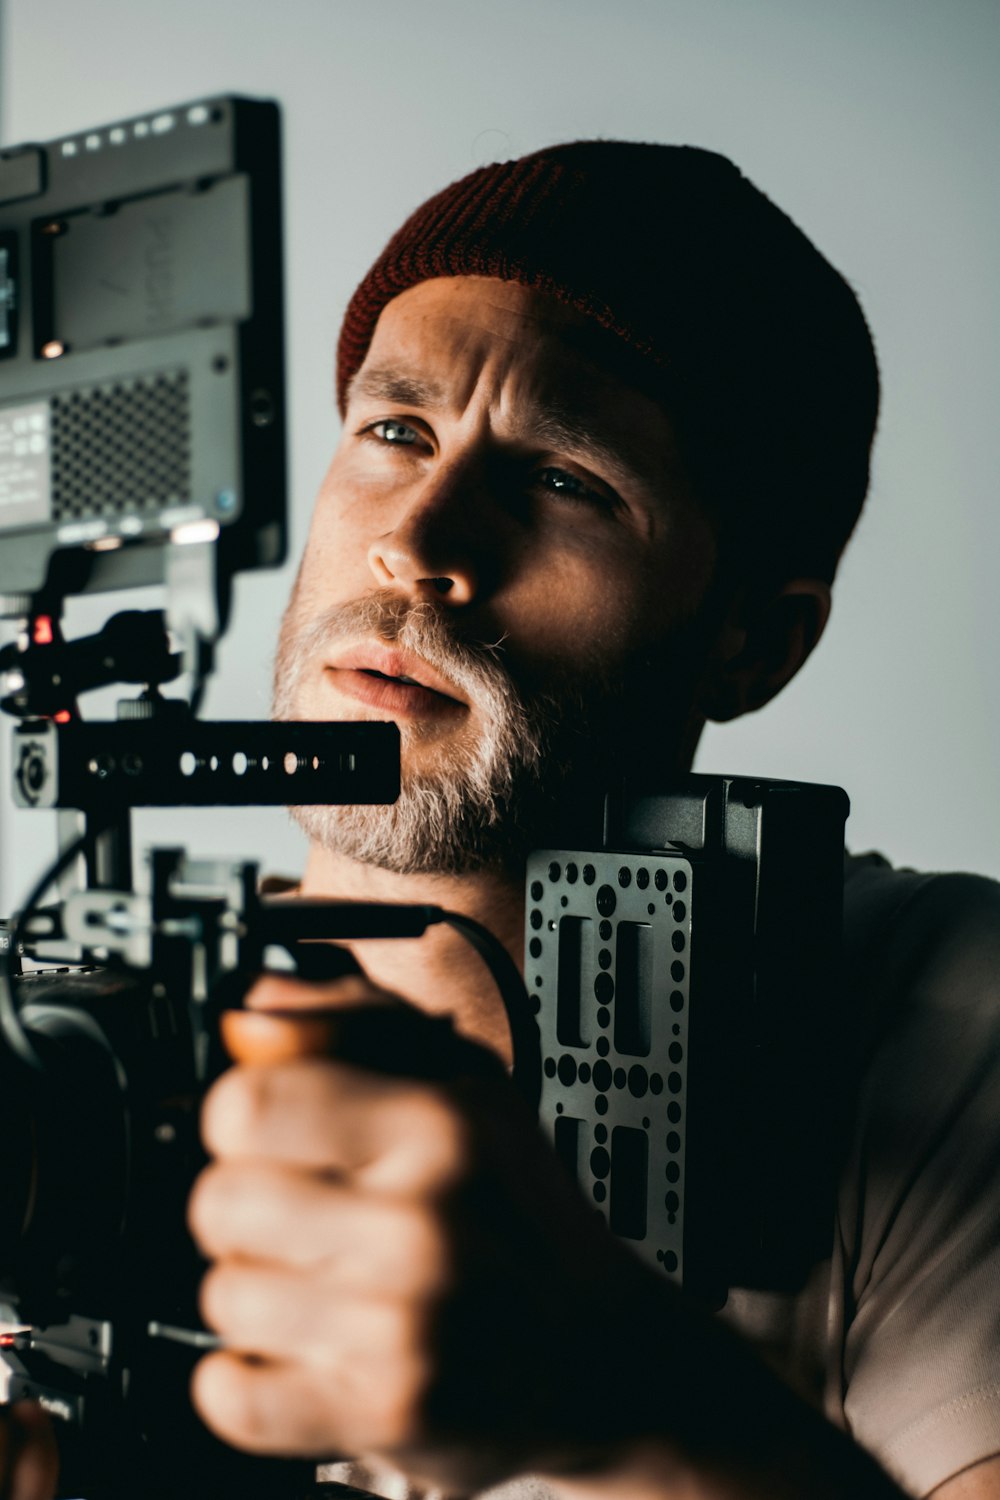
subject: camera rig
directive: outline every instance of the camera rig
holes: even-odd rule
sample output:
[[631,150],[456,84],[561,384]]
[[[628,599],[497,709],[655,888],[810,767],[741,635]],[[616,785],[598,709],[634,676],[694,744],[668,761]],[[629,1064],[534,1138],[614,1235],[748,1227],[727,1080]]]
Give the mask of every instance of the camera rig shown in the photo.
[[[185,1200],[202,1160],[195,1124],[200,1096],[221,1067],[218,1016],[278,947],[307,975],[342,973],[351,960],[327,941],[342,936],[413,936],[448,920],[485,955],[511,1013],[522,1081],[537,1101],[536,1032],[514,964],[483,928],[438,908],[267,901],[252,863],[192,859],[181,849],[154,850],[136,885],[129,820],[133,807],[390,802],[399,794],[399,733],[392,723],[202,723],[195,715],[229,611],[233,574],[282,561],[285,551],[285,447],[278,109],[271,102],[219,97],[0,154],[0,618],[17,620],[16,639],[0,651],[0,706],[13,716],[13,802],[59,813],[62,853],[0,935],[0,1136],[5,1192],[0,1221],[0,1401],[32,1395],[63,1420],[61,1493],[103,1499],[315,1494],[315,1466],[241,1456],[212,1438],[191,1413],[186,1378],[199,1349],[213,1345],[194,1310],[200,1264],[185,1229]],[[61,623],[65,598],[140,584],[164,587],[164,610],[117,613],[94,636],[65,640]],[[138,686],[111,723],[83,721],[79,697],[109,683]],[[187,697],[164,697],[162,688],[186,677]],[[44,905],[45,887],[59,877],[62,899]]]
[[[8,1189],[0,1218],[0,1400],[32,1394],[65,1420],[62,1494],[104,1500],[315,1495],[314,1466],[240,1456],[211,1438],[189,1411],[186,1376],[199,1349],[213,1344],[194,1312],[200,1265],[184,1228],[186,1195],[201,1162],[195,1123],[200,1096],[221,1065],[217,1020],[241,983],[281,947],[306,976],[337,972],[336,937],[413,936],[447,920],[482,952],[500,988],[514,1035],[515,1073],[568,1167],[616,1233],[693,1293],[719,1305],[731,1286],[795,1287],[826,1248],[837,1146],[842,832],[848,801],[839,789],[735,778],[692,777],[666,788],[621,787],[608,796],[597,847],[538,851],[527,866],[525,988],[506,952],[481,927],[437,908],[268,900],[250,862],[193,860],[181,849],[156,849],[136,882],[129,819],[133,807],[388,802],[399,793],[399,736],[394,724],[202,723],[196,716],[237,571],[280,563],[285,553],[285,453],[278,111],[272,103],[218,97],[0,154],[0,617],[18,621],[16,641],[0,650],[0,706],[13,716],[13,802],[59,813],[62,853],[0,934],[0,1147]],[[64,640],[61,622],[66,597],[161,584],[163,611],[117,613],[92,637]],[[77,700],[93,688],[122,683],[139,688],[110,724],[83,721]],[[186,700],[161,690],[186,678]],[[42,902],[57,877],[61,899]]]

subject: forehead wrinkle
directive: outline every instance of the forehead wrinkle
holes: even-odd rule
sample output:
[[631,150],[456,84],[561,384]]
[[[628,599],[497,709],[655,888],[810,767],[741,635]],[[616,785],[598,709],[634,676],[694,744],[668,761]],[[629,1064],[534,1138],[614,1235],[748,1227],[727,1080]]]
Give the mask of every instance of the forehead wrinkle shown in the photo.
[[[669,464],[655,433],[664,436],[665,414],[654,413],[654,433],[637,433],[630,424],[622,431],[599,414],[601,386],[569,394],[552,386],[579,386],[581,370],[566,371],[566,382],[557,381],[550,370],[539,382],[537,371],[519,368],[518,356],[525,348],[522,325],[520,338],[516,330],[494,342],[487,356],[476,358],[472,384],[489,403],[487,387],[493,386],[499,398],[497,412],[507,436],[527,446],[539,446],[575,454],[605,470],[614,480],[660,486]],[[437,379],[402,353],[399,359],[362,367],[349,383],[348,401],[356,396],[436,412],[466,408],[472,393],[468,390],[456,391],[453,379]],[[460,325],[456,328],[467,337],[475,331]],[[536,347],[546,341],[544,332],[535,338]],[[641,407],[647,404],[645,398],[635,396]]]

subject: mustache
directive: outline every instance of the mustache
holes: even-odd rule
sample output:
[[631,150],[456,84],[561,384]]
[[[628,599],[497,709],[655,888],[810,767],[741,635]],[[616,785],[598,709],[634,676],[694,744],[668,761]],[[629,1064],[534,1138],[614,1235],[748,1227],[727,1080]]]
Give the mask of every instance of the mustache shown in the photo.
[[457,636],[446,612],[429,601],[408,602],[385,590],[329,608],[307,624],[294,625],[286,616],[275,664],[275,705],[280,711],[309,662],[339,646],[368,638],[399,647],[417,656],[454,685],[490,722],[507,722],[524,715],[526,705],[503,659],[503,636],[494,642],[464,640]]

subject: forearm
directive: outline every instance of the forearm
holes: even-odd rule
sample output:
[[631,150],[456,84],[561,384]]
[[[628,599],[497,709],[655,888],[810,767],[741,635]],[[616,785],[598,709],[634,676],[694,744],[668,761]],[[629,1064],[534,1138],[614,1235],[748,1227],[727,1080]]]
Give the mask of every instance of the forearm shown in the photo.
[[904,1493],[867,1453],[817,1415],[803,1408],[790,1412],[779,1430],[758,1434],[754,1442],[737,1448],[722,1440],[717,1453],[684,1454],[672,1439],[640,1438],[590,1461],[578,1473],[548,1476],[548,1483],[560,1500],[696,1500],[902,1500]]
[[652,1289],[647,1281],[629,1318],[631,1358],[608,1361],[605,1380],[594,1371],[590,1431],[611,1440],[552,1465],[547,1481],[564,1500],[725,1500],[902,1500],[904,1493],[867,1452],[794,1393],[763,1363],[747,1343],[661,1283]]

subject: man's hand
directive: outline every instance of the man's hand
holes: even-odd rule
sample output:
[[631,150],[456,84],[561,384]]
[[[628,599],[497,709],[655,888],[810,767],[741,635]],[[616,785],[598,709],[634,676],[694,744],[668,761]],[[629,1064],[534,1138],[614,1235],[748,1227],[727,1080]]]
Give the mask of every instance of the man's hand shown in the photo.
[[202,1313],[228,1347],[199,1362],[193,1400],[206,1422],[226,1440],[251,1451],[329,1458],[339,1455],[385,1458],[416,1479],[452,1491],[472,1492],[526,1471],[562,1477],[568,1492],[675,1496],[885,1497],[899,1493],[854,1446],[791,1396],[743,1344],[615,1241],[566,1175],[495,1058],[355,975],[321,987],[269,975],[250,994],[251,1011],[232,1015],[226,1040],[238,1064],[218,1081],[204,1103],[203,1136],[215,1162],[198,1178],[189,1208],[192,1231],[213,1265],[202,1286]]
[[[255,985],[248,1012],[230,1016],[227,1040],[239,1064],[218,1081],[203,1106],[203,1137],[216,1162],[201,1175],[192,1197],[189,1222],[202,1249],[215,1262],[202,1287],[203,1314],[230,1347],[197,1367],[194,1402],[210,1426],[239,1447],[290,1454],[381,1453],[438,1482],[486,1482],[513,1472],[541,1454],[525,1452],[530,1425],[549,1441],[562,1420],[539,1409],[537,1372],[564,1362],[548,1336],[557,1325],[565,1349],[568,1326],[586,1317],[574,1264],[600,1281],[612,1242],[569,1184],[499,1064],[441,1023],[412,1010],[355,975],[321,987],[269,975]],[[396,1076],[373,1070],[378,1055]],[[525,1398],[536,1414],[526,1421]]]
[[0,1495],[5,1500],[50,1500],[55,1492],[58,1469],[58,1455],[51,1421],[43,1409],[33,1402],[19,1402],[13,1406],[0,1409]]

